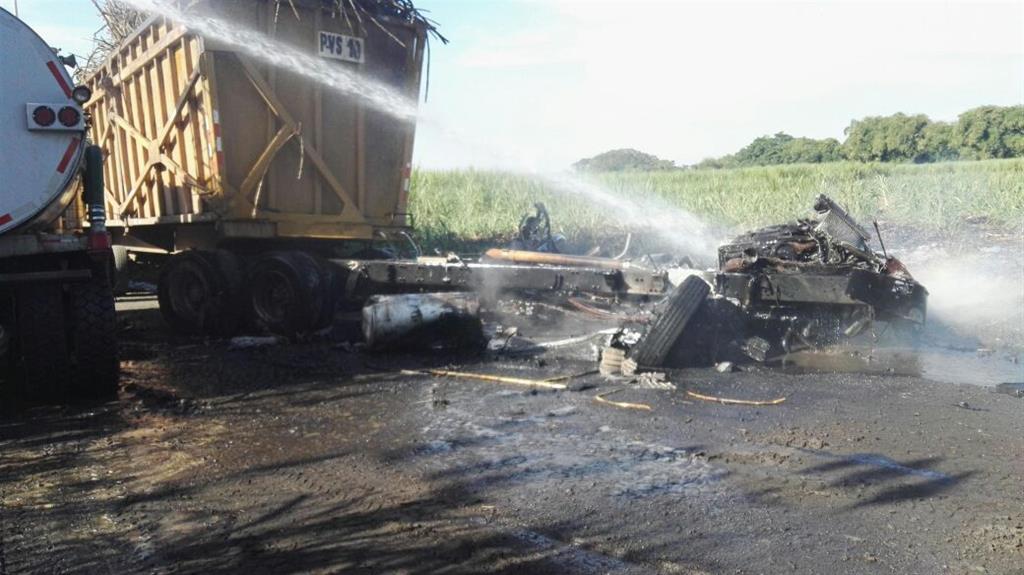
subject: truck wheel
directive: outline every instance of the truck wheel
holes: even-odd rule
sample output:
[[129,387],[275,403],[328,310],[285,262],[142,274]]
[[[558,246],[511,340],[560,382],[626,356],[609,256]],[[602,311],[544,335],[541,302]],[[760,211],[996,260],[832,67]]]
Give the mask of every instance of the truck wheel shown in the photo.
[[13,356],[18,378],[18,394],[31,401],[58,402],[65,400],[70,373],[70,358],[61,286],[56,285],[36,285],[19,288],[16,297],[17,330],[15,336],[18,349]]
[[290,336],[309,331],[321,320],[327,288],[324,279],[324,272],[314,258],[305,253],[292,251],[268,253],[257,260],[250,271],[248,284],[250,305],[254,322],[273,333]]
[[238,326],[237,300],[238,290],[221,270],[218,254],[208,252],[187,251],[173,255],[165,265],[161,273],[158,288],[158,298],[162,315],[173,329],[182,333],[203,334],[219,336],[230,335]]
[[342,289],[340,282],[339,275],[331,263],[324,261],[319,262],[321,273],[321,282],[323,298],[321,309],[313,325],[313,330],[320,330],[328,328],[332,326],[334,322],[336,310]]
[[689,322],[705,300],[710,290],[708,284],[698,277],[692,276],[687,278],[670,294],[665,308],[655,321],[648,332],[633,348],[630,355],[640,367],[657,367],[662,365],[673,347],[683,334]]
[[[233,253],[227,250],[219,249],[211,253],[202,252],[210,262],[212,261],[220,275],[227,291],[235,300],[243,290],[243,284],[244,276],[241,263],[238,257]],[[239,306],[235,305],[236,311]]]
[[106,281],[95,280],[74,286],[70,289],[71,340],[75,362],[73,393],[79,397],[90,399],[106,398],[116,395],[119,372],[119,364],[117,348],[117,321],[113,293]]
[[116,245],[111,248],[113,256],[111,260],[112,265],[113,291],[114,295],[122,295],[127,293],[130,280],[129,272],[129,268],[131,264],[128,251],[125,246],[118,246]]

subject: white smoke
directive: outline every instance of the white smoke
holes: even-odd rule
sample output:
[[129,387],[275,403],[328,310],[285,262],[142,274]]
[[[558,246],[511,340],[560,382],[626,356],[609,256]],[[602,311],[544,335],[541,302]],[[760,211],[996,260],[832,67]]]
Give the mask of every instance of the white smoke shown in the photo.
[[986,343],[1024,345],[1024,252],[1019,248],[1011,250],[1001,246],[991,246],[972,253],[952,253],[940,246],[924,246],[899,255],[907,264],[911,272],[929,291],[928,309],[929,321],[936,321],[955,328],[961,333],[971,335]]

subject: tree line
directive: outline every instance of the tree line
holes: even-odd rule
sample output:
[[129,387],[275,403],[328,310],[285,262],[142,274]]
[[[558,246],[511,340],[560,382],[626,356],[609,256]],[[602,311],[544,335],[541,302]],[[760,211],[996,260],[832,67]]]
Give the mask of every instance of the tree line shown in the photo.
[[782,132],[758,138],[734,154],[701,162],[697,167],[724,167],[803,163],[817,163],[844,160],[867,162],[904,162],[923,163],[954,160],[973,160],[1024,157],[1024,106],[983,106],[966,111],[954,122],[932,121],[924,114],[910,115],[899,113],[887,116],[873,116],[854,121],[844,130],[845,140],[797,138]]
[[[736,153],[717,158],[707,158],[692,168],[724,168],[801,163],[821,163],[845,160],[865,162],[903,162],[924,163],[941,161],[1010,158],[1024,157],[1024,106],[984,106],[965,111],[953,122],[932,121],[924,114],[910,115],[899,113],[887,116],[874,116],[852,121],[844,131],[845,139],[841,142],[834,138],[817,139],[792,136],[783,132],[757,138]],[[576,170],[587,171],[667,170],[680,168],[670,161],[632,149],[610,151],[574,164]]]

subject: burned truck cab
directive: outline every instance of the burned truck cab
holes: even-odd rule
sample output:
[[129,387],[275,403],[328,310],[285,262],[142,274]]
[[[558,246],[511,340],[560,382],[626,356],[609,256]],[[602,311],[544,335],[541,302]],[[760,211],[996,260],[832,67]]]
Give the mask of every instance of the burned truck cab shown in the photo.
[[814,205],[817,218],[764,228],[744,234],[719,247],[719,268],[706,277],[717,296],[728,299],[746,313],[747,331],[778,343],[784,352],[799,347],[816,347],[834,344],[862,333],[876,321],[883,321],[913,331],[925,323],[928,291],[913,278],[901,262],[885,253],[876,253],[869,246],[871,235],[840,206],[826,196],[820,194]]

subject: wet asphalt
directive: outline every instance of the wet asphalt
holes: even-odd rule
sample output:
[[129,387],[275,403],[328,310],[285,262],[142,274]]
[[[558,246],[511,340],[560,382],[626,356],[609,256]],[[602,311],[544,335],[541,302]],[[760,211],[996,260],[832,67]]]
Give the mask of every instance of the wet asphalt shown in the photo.
[[[60,408],[5,405],[0,423],[0,573],[1022,573],[1024,564],[1024,400],[994,388],[882,373],[788,373],[758,366],[723,374],[707,368],[669,371],[675,390],[635,389],[592,373],[570,379],[569,389],[558,391],[426,375],[402,375],[397,369],[445,368],[539,380],[594,370],[589,342],[540,354],[501,355],[450,353],[365,354],[336,339],[232,350],[228,342],[177,337],[166,332],[152,306],[141,303],[122,313],[124,389],[118,402]],[[771,406],[726,405],[695,399],[686,390],[723,398],[786,400]],[[598,403],[596,395],[623,388],[608,400],[646,405],[648,410]],[[561,335],[579,335],[580,325]]]

